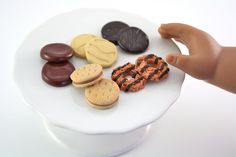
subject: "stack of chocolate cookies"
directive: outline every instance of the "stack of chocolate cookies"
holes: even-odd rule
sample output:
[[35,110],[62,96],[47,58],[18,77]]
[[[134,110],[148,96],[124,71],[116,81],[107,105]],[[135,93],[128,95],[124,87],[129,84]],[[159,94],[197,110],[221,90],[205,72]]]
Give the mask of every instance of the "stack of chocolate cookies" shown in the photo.
[[53,43],[51,44],[46,45],[41,49],[40,54],[41,58],[47,61],[44,65],[41,72],[42,78],[44,81],[53,86],[59,87],[68,85],[69,84],[72,82],[70,78],[71,73],[75,70],[75,67],[69,61],[69,59],[73,56],[74,52],[72,48],[69,46],[65,44],[61,43]]

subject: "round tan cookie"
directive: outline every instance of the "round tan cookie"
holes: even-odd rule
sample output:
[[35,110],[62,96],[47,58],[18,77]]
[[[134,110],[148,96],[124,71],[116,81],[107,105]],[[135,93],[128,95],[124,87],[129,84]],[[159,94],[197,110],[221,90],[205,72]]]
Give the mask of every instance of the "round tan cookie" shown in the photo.
[[79,57],[86,58],[84,47],[88,42],[89,41],[93,38],[97,37],[96,36],[91,34],[82,34],[77,36],[72,40],[71,45],[71,46],[75,52],[75,55]]
[[97,83],[92,86],[90,86],[85,89],[85,96],[90,105],[91,105],[96,108],[101,109],[109,108],[116,104],[119,98],[119,95],[120,91],[118,85],[113,81],[109,79],[102,79]]
[[95,105],[90,102],[89,101],[88,99],[87,101],[88,103],[91,107],[102,110],[112,108],[116,103],[109,105],[106,106],[102,105]]
[[102,66],[98,64],[86,64],[75,70],[70,76],[71,80],[73,81],[72,84],[77,87],[86,87],[92,85],[96,83],[100,80],[102,79],[103,71]]
[[97,37],[92,39],[86,44],[84,48],[85,50],[87,60],[91,63],[94,63],[102,65],[104,67],[109,67],[113,65],[117,59],[117,49],[115,45],[107,40],[102,38]]

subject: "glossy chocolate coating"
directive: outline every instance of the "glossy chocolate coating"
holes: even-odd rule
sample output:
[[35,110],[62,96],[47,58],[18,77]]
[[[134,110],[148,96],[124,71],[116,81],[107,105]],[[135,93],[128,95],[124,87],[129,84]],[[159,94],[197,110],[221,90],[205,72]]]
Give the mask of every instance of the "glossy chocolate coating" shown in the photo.
[[103,38],[109,40],[111,42],[112,42],[117,45],[118,44],[119,32],[124,28],[129,27],[128,25],[122,22],[118,21],[113,21],[111,22],[110,22],[106,24],[102,27],[101,33]]
[[61,43],[52,43],[47,45],[46,45],[41,49],[40,54],[41,58],[46,60],[50,62],[56,62],[56,63],[65,61],[69,59],[73,56],[74,52],[72,48],[69,46],[65,44]]
[[125,28],[120,31],[118,43],[119,45],[124,51],[132,53],[140,53],[144,52],[147,48],[149,44],[149,40],[147,35],[140,29],[136,27],[128,27],[126,28]]
[[53,86],[59,87],[68,85],[69,84],[72,82],[70,78],[71,73],[76,69],[74,67],[70,62],[66,61],[67,62],[56,63],[48,62],[43,66],[41,74],[42,74],[42,79],[47,83]]

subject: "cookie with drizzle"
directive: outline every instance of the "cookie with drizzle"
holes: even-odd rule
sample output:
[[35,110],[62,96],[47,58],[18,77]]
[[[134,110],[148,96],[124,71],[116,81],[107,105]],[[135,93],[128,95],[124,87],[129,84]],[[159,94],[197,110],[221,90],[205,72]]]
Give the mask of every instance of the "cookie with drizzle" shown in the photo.
[[153,54],[147,54],[149,55],[144,55],[140,57],[136,60],[136,69],[139,73],[141,75],[148,81],[154,81],[158,82],[168,77],[168,75],[169,69],[167,64],[162,58],[157,56]]
[[[116,82],[122,91],[129,92],[135,92],[140,90],[144,88],[146,83],[146,79],[142,76],[136,71],[136,66],[135,64],[127,63],[122,66],[120,66],[114,69],[111,76],[112,80]],[[130,78],[127,77],[130,76]]]
[[136,61],[136,64],[128,63],[125,64],[114,69],[111,76],[112,80],[116,82],[122,91],[129,92],[135,92],[140,90],[143,89],[148,81],[153,81],[158,82],[168,77],[169,69],[167,64],[162,58],[157,56],[153,54],[147,54],[149,55],[144,55],[139,57]]

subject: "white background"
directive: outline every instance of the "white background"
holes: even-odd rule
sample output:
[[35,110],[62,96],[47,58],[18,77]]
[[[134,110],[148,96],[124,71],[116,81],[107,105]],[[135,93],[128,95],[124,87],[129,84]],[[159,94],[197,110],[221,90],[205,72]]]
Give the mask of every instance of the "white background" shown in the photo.
[[[210,0],[206,1],[200,0],[196,1],[184,0],[180,1],[160,0],[100,0],[36,0],[0,0],[0,52],[1,56],[0,67],[0,92],[0,157],[77,157],[79,156],[65,149],[52,140],[44,128],[39,116],[28,108],[12,79],[12,74],[14,59],[14,53],[27,34],[40,24],[49,18],[60,13],[79,8],[114,8],[138,14],[158,24],[172,22],[181,22],[189,24],[204,30],[211,34],[220,44],[227,45],[236,46],[236,3],[232,0]],[[134,150],[121,157],[145,157],[150,156],[171,157],[197,156],[208,157],[236,157],[236,95],[222,90],[199,80],[186,76],[180,97],[164,116],[154,124],[150,133],[144,143]],[[181,46],[182,53],[187,54],[187,49],[183,46]],[[231,70],[235,73],[236,69]]]

